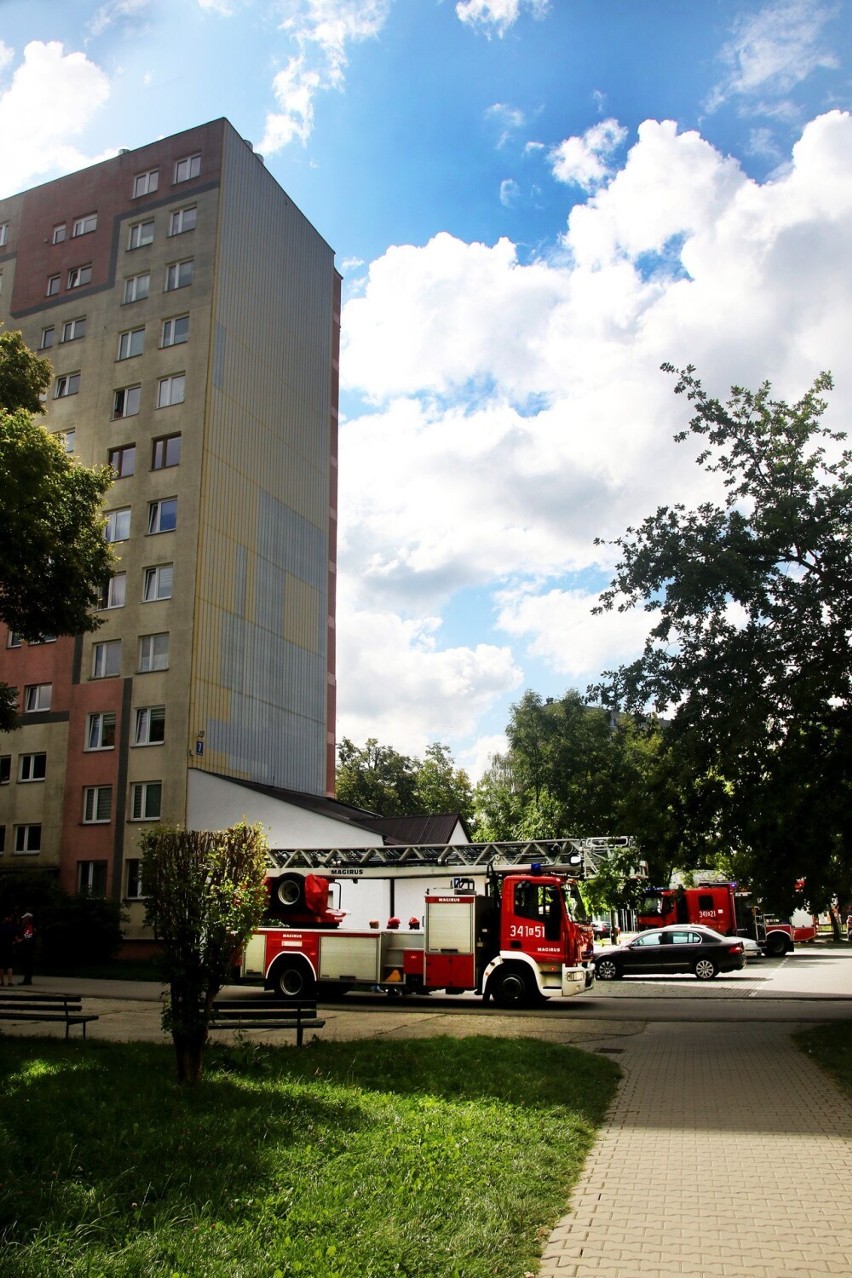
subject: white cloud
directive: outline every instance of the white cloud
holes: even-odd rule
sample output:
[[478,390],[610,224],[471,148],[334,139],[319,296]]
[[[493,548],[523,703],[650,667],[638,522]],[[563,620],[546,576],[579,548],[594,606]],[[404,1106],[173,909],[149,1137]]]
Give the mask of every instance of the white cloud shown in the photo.
[[204,11],[214,13],[224,17],[232,17],[236,10],[235,7],[236,0],[198,0],[199,7]]
[[[708,389],[724,398],[731,384],[756,386],[768,377],[779,397],[800,396],[823,367],[839,376],[828,419],[841,429],[851,416],[852,384],[845,373],[852,341],[852,309],[845,270],[852,255],[852,116],[835,110],[809,123],[782,171],[761,185],[694,132],[679,134],[673,123],[646,121],[620,170],[587,203],[570,210],[561,257],[522,266],[510,241],[468,244],[442,233],[422,247],[394,246],[370,265],[362,295],[346,303],[342,379],[376,406],[341,426],[341,573],[353,586],[354,612],[397,618],[395,637],[368,671],[347,656],[340,704],[346,716],[352,674],[387,681],[386,738],[394,742],[408,711],[393,717],[393,695],[409,698],[455,725],[460,710],[446,684],[430,678],[440,656],[421,642],[441,631],[411,618],[440,615],[449,599],[474,589],[486,652],[503,652],[501,636],[568,683],[580,685],[636,652],[648,620],[642,615],[591,617],[588,605],[611,571],[611,547],[592,545],[595,537],[614,538],[663,503],[703,500],[715,481],[695,467],[689,447],[671,442],[690,412],[659,368],[660,362],[695,363]],[[370,645],[360,631],[355,647]]]
[[[16,68],[8,88],[0,94],[0,134],[3,138],[3,161],[0,177],[3,194],[10,194],[25,188],[35,181],[84,167],[94,161],[74,147],[73,139],[83,133],[90,120],[110,97],[110,83],[106,74],[81,52],[64,53],[61,43],[34,41],[26,45],[22,62]],[[56,109],[56,102],[62,102],[62,111]]]
[[119,23],[134,23],[150,15],[153,7],[152,0],[108,0],[95,11],[87,25],[87,30],[95,37],[102,35],[109,27]]
[[520,188],[517,182],[513,179],[504,179],[500,185],[499,196],[501,204],[505,207],[511,207],[517,203],[521,194]]
[[612,176],[613,170],[611,163],[617,151],[627,137],[627,130],[611,117],[591,127],[581,136],[572,136],[560,143],[549,155],[554,175],[559,181],[578,186],[587,191],[595,190]]
[[836,11],[814,0],[782,0],[753,13],[740,15],[734,23],[731,39],[723,47],[720,57],[728,69],[725,77],[713,90],[706,105],[712,111],[731,99],[776,98],[789,93],[816,70],[836,67],[838,63],[825,38],[825,27]]
[[522,9],[527,8],[535,18],[543,17],[549,7],[549,0],[457,0],[456,12],[460,20],[472,27],[482,29],[489,37],[493,34],[502,37],[506,30],[518,20]]
[[347,46],[378,35],[386,20],[393,0],[295,0],[287,6],[290,13],[280,27],[299,50],[273,80],[273,91],[279,110],[267,115],[264,136],[258,148],[264,154],[275,153],[294,140],[306,142],[313,129],[315,97],[318,93],[330,89],[342,89],[348,60]]
[[501,147],[505,146],[516,132],[525,125],[526,119],[524,112],[518,108],[502,103],[496,103],[487,108],[485,115],[486,120],[497,127],[498,133],[497,146]]

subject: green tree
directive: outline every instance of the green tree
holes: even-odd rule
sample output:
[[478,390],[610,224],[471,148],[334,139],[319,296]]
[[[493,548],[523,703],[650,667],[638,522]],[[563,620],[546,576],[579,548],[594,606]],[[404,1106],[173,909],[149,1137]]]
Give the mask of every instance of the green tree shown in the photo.
[[142,836],[142,873],[147,895],[145,920],[164,950],[164,975],[171,995],[163,1014],[163,1026],[173,1037],[179,1082],[192,1085],[200,1080],[214,998],[226,981],[235,956],[262,919],[268,902],[266,840],[259,826],[239,824],[220,832],[203,832],[164,827],[148,829]]
[[[115,476],[109,467],[84,468],[68,456],[59,439],[47,432],[34,418],[44,411],[40,397],[51,381],[51,365],[28,350],[19,332],[0,334],[0,521],[4,530],[0,543],[0,619],[24,639],[37,640],[45,635],[71,635],[93,630],[100,622],[91,614],[114,560],[104,540],[100,505]],[[15,690],[0,684],[0,730],[7,731],[17,726]]]
[[425,814],[458,813],[467,818],[471,816],[473,808],[473,792],[468,774],[462,769],[456,769],[450,749],[445,745],[435,742],[427,747],[424,759],[416,766],[416,795],[417,811]]
[[471,815],[473,802],[471,782],[465,771],[456,767],[448,747],[437,742],[427,747],[424,760],[403,755],[391,747],[380,745],[375,738],[368,739],[364,747],[358,747],[347,737],[338,745],[338,764],[336,782],[336,796],[340,801],[383,816],[394,816],[457,812],[466,818]]
[[690,788],[689,818],[695,858],[701,830],[709,849],[723,849],[777,909],[789,909],[796,901],[796,880],[806,878],[804,894],[816,910],[848,879],[852,769],[852,721],[850,717],[852,606],[852,456],[842,445],[845,437],[821,425],[831,378],[823,373],[797,404],[773,400],[768,382],[755,392],[735,387],[726,405],[706,395],[691,366],[679,372],[675,390],[693,404],[693,416],[678,441],[695,435],[704,442],[697,462],[720,480],[721,496],[690,510],[681,505],[662,507],[615,542],[620,555],[614,579],[602,598],[602,609],[644,607],[654,621],[642,655],[636,661],[606,674],[591,692],[611,707],[643,712],[649,705],[670,716],[671,745]]

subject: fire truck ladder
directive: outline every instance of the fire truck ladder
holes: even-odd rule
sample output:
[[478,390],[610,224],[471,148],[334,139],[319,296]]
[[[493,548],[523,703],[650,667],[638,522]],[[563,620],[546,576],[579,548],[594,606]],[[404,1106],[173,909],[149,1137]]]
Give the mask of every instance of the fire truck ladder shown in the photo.
[[[566,873],[578,878],[592,877],[610,852],[635,846],[632,837],[604,837],[433,845],[385,845],[364,847],[268,849],[270,872],[279,873],[289,870],[315,871],[346,876],[356,874],[360,877],[421,877],[430,872],[441,873],[453,868],[484,872],[490,867],[501,868],[539,864],[542,869]],[[642,872],[642,865],[637,861],[637,874]]]

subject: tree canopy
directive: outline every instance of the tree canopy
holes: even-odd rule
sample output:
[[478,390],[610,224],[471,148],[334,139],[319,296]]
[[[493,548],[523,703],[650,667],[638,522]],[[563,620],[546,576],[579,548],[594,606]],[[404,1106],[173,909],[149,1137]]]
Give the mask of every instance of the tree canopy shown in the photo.
[[404,755],[389,746],[383,746],[374,738],[369,738],[363,747],[356,746],[349,738],[343,738],[338,747],[338,764],[336,780],[336,796],[341,801],[383,816],[418,815],[438,813],[458,813],[467,818],[471,816],[473,803],[472,787],[466,771],[456,768],[449,747],[436,742],[427,747],[424,759]]
[[689,789],[694,858],[721,849],[731,865],[761,887],[778,908],[790,909],[796,898],[795,881],[805,878],[804,896],[818,909],[834,891],[848,892],[852,726],[850,717],[852,609],[852,454],[842,446],[845,436],[822,425],[831,378],[824,373],[794,405],[772,399],[768,382],[755,391],[734,387],[726,405],[707,395],[691,366],[679,372],[675,391],[692,403],[693,415],[679,442],[696,435],[705,442],[697,462],[720,480],[720,497],[692,508],[665,505],[615,541],[620,556],[613,581],[602,597],[602,609],[644,607],[653,621],[641,658],[605,675],[591,693],[609,707],[642,713],[652,708],[670,719],[671,745]]
[[[51,365],[28,350],[19,332],[0,334],[0,521],[4,531],[0,544],[0,618],[21,638],[32,641],[47,635],[71,635],[93,630],[100,622],[92,615],[100,591],[114,564],[111,552],[104,540],[101,502],[115,477],[108,466],[85,468],[68,456],[60,440],[46,431],[35,418],[44,411],[39,397],[51,382]],[[14,692],[3,684],[0,688],[0,731],[15,728]]]

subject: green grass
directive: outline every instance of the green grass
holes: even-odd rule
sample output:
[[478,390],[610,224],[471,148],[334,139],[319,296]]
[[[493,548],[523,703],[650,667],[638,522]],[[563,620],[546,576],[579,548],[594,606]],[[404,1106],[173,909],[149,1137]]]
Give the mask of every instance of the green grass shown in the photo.
[[519,1278],[533,1267],[547,1232],[559,1217],[614,1090],[619,1070],[607,1059],[541,1041],[481,1038],[314,1044],[309,1048],[212,1048],[202,1086],[185,1092],[174,1083],[171,1051],[158,1045],[6,1038],[0,1044],[0,1275],[8,1278],[258,1278]]
[[799,1048],[811,1056],[824,1069],[833,1076],[849,1095],[852,1095],[852,1022],[837,1022],[823,1025],[801,1031],[794,1035],[794,1040]]

